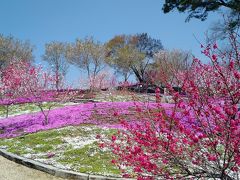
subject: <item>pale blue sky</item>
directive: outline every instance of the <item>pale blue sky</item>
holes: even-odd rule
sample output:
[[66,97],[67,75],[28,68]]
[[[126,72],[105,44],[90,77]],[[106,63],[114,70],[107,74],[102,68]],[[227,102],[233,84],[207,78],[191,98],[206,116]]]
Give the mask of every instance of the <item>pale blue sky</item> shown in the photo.
[[[194,34],[200,41],[204,41],[204,34],[210,26],[210,24],[220,18],[220,15],[216,13],[211,13],[207,21],[203,22],[199,20],[193,19],[189,23],[185,23],[186,14],[180,14],[176,12],[165,14],[162,11],[162,0],[0,0],[0,33],[7,35],[12,35],[22,40],[28,40],[36,46],[34,53],[36,61],[40,62],[41,56],[44,52],[44,44],[53,40],[71,42],[78,38],[83,38],[86,36],[93,36],[98,40],[102,42],[106,42],[114,36],[118,34],[132,34],[146,32],[151,36],[161,40],[164,48],[169,49],[178,48],[191,51],[194,54],[202,58],[198,42],[194,39]],[[79,72],[75,68],[71,68],[67,78],[74,80],[79,76]]]

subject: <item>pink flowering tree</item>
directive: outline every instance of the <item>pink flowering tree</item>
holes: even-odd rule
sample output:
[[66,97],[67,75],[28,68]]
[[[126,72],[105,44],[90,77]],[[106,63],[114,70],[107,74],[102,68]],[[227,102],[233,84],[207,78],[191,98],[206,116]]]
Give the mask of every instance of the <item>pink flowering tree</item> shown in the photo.
[[[1,96],[2,100],[1,101],[4,106],[8,109],[9,105],[13,104],[24,103],[34,103],[40,110],[44,118],[43,124],[46,125],[49,123],[49,118],[48,118],[50,110],[58,103],[68,101],[74,94],[72,92],[70,96],[68,92],[70,88],[66,87],[65,84],[61,84],[62,91],[55,91],[54,88],[55,76],[48,72],[43,70],[42,66],[32,66],[31,64],[20,61],[16,63],[8,65],[5,69],[2,74],[1,83]],[[46,107],[45,102],[51,102]]]
[[54,83],[55,79],[50,73],[43,71],[41,67],[32,67],[26,73],[24,79],[23,85],[27,94],[27,98],[37,106],[38,106],[44,118],[43,124],[46,125],[50,122],[49,121],[48,116],[50,111],[53,106],[53,104],[48,104],[51,105],[46,108],[48,109],[44,109],[44,103],[47,102],[54,102],[55,100],[55,91],[52,91],[54,87]]
[[[26,73],[24,77],[23,85],[26,92],[26,97],[39,108],[44,118],[43,123],[43,125],[47,125],[49,122],[49,114],[52,108],[58,104],[61,103],[69,101],[75,94],[75,92],[70,92],[71,89],[65,84],[63,80],[58,85],[59,89],[55,91],[54,87],[56,80],[57,77],[53,75],[49,72],[43,70],[42,67],[34,67],[32,65]],[[46,101],[47,102],[52,102],[47,104],[47,106],[45,106]]]
[[0,85],[0,103],[6,110],[6,117],[8,117],[9,109],[10,106],[14,104],[20,103],[24,100],[21,95],[26,93],[25,89],[23,86],[24,74],[26,74],[26,72],[30,65],[29,63],[22,61],[12,61],[12,63],[11,63],[4,68],[1,72]]
[[110,72],[106,71],[105,72],[101,72],[94,76],[90,76],[88,80],[88,85],[89,83],[90,90],[95,90],[108,89],[112,87],[116,86],[116,80],[115,76],[113,76]]
[[[148,118],[140,117],[133,121],[120,118],[121,124],[125,127],[112,137],[110,141],[106,141],[100,146],[108,146],[117,157],[112,162],[119,166],[125,176],[136,176],[140,179],[185,179],[202,178],[225,179],[240,179],[240,114],[239,110],[240,92],[240,80],[239,63],[235,60],[231,54],[225,54],[220,52],[216,44],[212,45],[202,46],[204,54],[210,59],[211,63],[207,65],[202,63],[196,57],[190,69],[178,76],[178,80],[187,96],[182,96],[168,85],[169,91],[173,96],[175,103],[170,109],[158,104],[158,108],[154,110],[150,109],[147,113]],[[142,112],[141,107],[137,106],[136,112]]]

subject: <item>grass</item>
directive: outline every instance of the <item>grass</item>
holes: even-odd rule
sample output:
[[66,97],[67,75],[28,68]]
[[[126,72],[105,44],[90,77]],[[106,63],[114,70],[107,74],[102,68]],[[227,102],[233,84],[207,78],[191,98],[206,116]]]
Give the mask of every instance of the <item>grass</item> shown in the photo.
[[126,91],[122,90],[124,91],[117,91],[103,92],[96,94],[96,97],[94,99],[101,102],[122,102],[131,101],[135,101],[150,102],[148,101],[154,102],[156,101],[155,96],[150,95],[146,95],[132,92]]
[[74,170],[85,173],[104,174],[112,174],[119,175],[120,173],[119,169],[111,164],[111,160],[113,159],[113,155],[109,152],[105,152],[101,150],[99,150],[99,148],[96,143],[92,143],[94,144],[84,146],[83,148],[74,149],[70,149],[65,152],[64,156],[58,161],[64,164],[72,164]]
[[[99,134],[106,137],[116,133],[116,130],[112,129],[108,129],[100,128],[94,125],[88,124],[84,124],[79,126],[71,126],[63,128],[39,132],[19,137],[8,139],[4,139],[0,140],[0,148],[4,148],[8,151],[16,154],[22,156],[37,160],[41,160],[45,163],[54,165],[55,166],[68,167],[67,169],[79,172],[86,173],[105,175],[116,176],[120,176],[120,170],[110,162],[114,158],[112,153],[106,150],[100,149],[98,145],[97,139],[95,139],[96,135]],[[75,139],[82,141],[88,140],[92,140],[92,142],[88,144],[81,146],[75,146],[71,141]],[[52,157],[49,157],[49,154],[52,154]],[[68,142],[69,138],[71,142]]]
[[[23,104],[18,104],[9,106],[9,114],[10,116],[13,115],[23,114],[28,113],[40,111],[39,107],[37,106],[33,103],[27,103]],[[48,109],[48,107],[53,105],[53,108],[59,107],[63,107],[65,105],[63,104],[52,102],[47,102],[43,104],[43,108],[46,109]],[[0,117],[5,117],[6,115],[6,108],[2,105],[0,105]]]
[[23,155],[29,151],[25,149],[31,149],[32,154],[33,153],[44,152],[49,151],[54,149],[54,145],[57,145],[63,143],[63,142],[60,138],[60,133],[59,133],[55,130],[51,130],[49,131],[40,132],[33,134],[31,134],[15,138],[9,139],[4,139],[0,141],[0,147],[7,147],[10,152],[20,155]]

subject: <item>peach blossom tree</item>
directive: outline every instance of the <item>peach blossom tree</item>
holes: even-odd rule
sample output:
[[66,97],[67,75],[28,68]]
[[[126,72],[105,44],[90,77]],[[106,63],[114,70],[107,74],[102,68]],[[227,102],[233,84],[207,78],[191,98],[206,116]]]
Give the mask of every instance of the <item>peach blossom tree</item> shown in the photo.
[[[240,79],[239,64],[232,58],[231,54],[221,54],[216,44],[212,45],[202,46],[203,52],[210,60],[211,64],[204,64],[195,57],[193,63],[188,71],[178,76],[178,81],[182,83],[182,88],[186,95],[182,96],[177,92],[172,89],[171,85],[168,85],[169,91],[172,95],[175,103],[170,109],[165,107],[164,105],[158,104],[158,108],[154,110],[149,109],[148,118],[138,118],[138,120],[120,119],[123,129],[120,129],[117,134],[113,135],[110,141],[106,141],[99,146],[108,146],[117,157],[112,162],[119,166],[125,177],[137,176],[140,179],[187,179],[202,178],[225,179],[240,179],[240,114],[239,110],[240,92]],[[135,112],[142,112],[141,108],[137,107]]]

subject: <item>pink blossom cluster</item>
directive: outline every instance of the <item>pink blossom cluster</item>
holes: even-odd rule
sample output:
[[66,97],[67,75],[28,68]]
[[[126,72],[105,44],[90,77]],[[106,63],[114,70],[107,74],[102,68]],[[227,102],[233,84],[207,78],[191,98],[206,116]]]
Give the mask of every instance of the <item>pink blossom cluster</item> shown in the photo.
[[172,89],[171,85],[167,86],[173,97],[175,104],[170,111],[165,109],[159,104],[157,110],[147,112],[150,118],[145,118],[141,116],[142,106],[136,106],[135,111],[139,113],[138,119],[138,123],[131,124],[127,118],[120,120],[124,128],[119,130],[117,134],[112,136],[110,141],[103,141],[99,147],[109,147],[117,157],[112,162],[119,166],[125,176],[128,177],[135,173],[139,179],[182,179],[189,178],[238,179],[240,175],[240,112],[238,108],[240,99],[240,74],[238,61],[236,61],[223,55],[219,55],[214,51],[218,50],[216,44],[212,47],[208,45],[203,51],[206,56],[210,58],[212,64],[202,64],[199,60],[195,58],[191,68],[180,76],[178,80],[186,96],[181,96]]
[[1,73],[0,84],[0,104],[5,105],[15,104],[27,102],[43,101],[47,101],[51,99],[54,94],[46,91],[50,84],[54,81],[50,75],[43,71],[41,67],[36,67],[26,62],[22,61],[14,61],[4,68]]
[[[8,117],[9,111],[9,106],[13,104],[25,103],[29,103],[29,102],[33,103],[38,106],[43,116],[44,116],[45,124],[48,124],[48,115],[51,109],[55,105],[52,103],[48,106],[48,111],[44,110],[43,106],[43,102],[58,102],[66,101],[76,94],[73,92],[69,92],[70,88],[66,86],[64,91],[56,91],[58,90],[53,91],[55,87],[54,86],[57,77],[56,77],[50,72],[44,71],[41,66],[34,66],[30,64],[23,61],[17,61],[11,63],[5,67],[1,73],[0,84],[0,104],[4,105],[4,108],[6,113],[6,117]],[[63,83],[61,85],[65,86]]]

